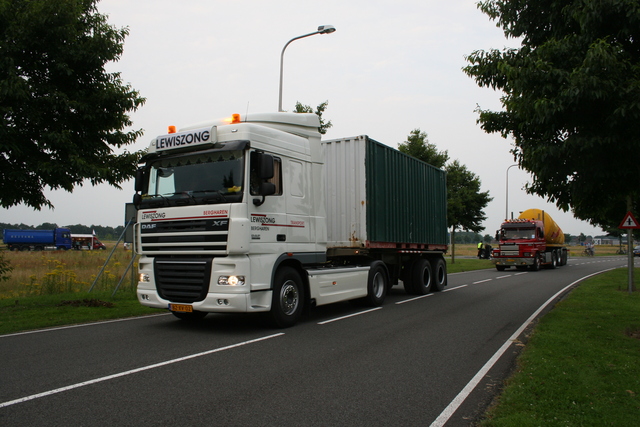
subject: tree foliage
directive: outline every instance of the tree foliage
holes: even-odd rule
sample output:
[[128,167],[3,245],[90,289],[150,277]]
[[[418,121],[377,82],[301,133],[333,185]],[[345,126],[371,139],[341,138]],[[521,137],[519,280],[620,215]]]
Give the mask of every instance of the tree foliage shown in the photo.
[[470,231],[478,233],[485,229],[481,224],[487,218],[483,210],[493,198],[489,196],[489,191],[481,192],[481,179],[456,160],[446,166],[447,178],[447,198],[448,204],[447,208],[448,224],[452,231],[461,230]]
[[427,134],[418,128],[411,131],[405,142],[398,144],[398,149],[402,152],[425,162],[438,168],[443,168],[449,159],[448,151],[447,150],[440,152],[435,145],[428,142]]
[[326,122],[322,117],[324,112],[328,106],[328,101],[323,102],[317,106],[316,111],[313,111],[313,108],[311,106],[303,104],[298,101],[296,103],[294,113],[315,113],[319,118],[320,122],[320,126],[318,130],[322,135],[326,134],[327,130],[331,128],[332,124],[330,120]]
[[565,211],[571,209],[576,217],[604,226],[620,222],[628,208],[627,201],[632,199],[631,208],[639,208],[637,178],[640,174],[640,16],[640,2],[636,0],[487,0],[479,3],[479,8],[502,28],[506,36],[520,39],[522,47],[515,49],[476,51],[467,57],[469,64],[464,71],[481,86],[502,90],[502,111],[479,110],[479,122],[485,131],[499,133],[514,140],[513,154],[520,167],[532,173],[533,182],[527,186],[527,192],[547,198]]
[[123,50],[123,41],[129,30],[108,25],[106,16],[97,13],[96,0],[1,0],[0,5],[0,151],[0,181],[4,183],[0,192],[0,206],[9,207],[22,203],[38,209],[52,205],[43,192],[46,187],[71,191],[86,179],[93,185],[104,182],[117,187],[134,174],[141,153],[125,151],[118,155],[113,152],[134,142],[141,132],[124,130],[132,125],[128,112],[135,110],[145,102],[138,92],[122,81],[119,73],[107,73],[104,68],[106,63],[119,60]]

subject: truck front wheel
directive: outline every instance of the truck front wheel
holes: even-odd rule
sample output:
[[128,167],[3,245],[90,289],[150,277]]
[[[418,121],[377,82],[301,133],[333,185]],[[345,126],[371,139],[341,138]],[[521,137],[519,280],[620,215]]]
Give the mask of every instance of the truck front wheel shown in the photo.
[[540,256],[538,255],[536,255],[530,268],[532,272],[533,271],[538,271],[540,268],[541,263]]
[[548,268],[553,269],[554,269],[557,267],[558,261],[557,252],[555,251],[554,250],[551,254],[551,263],[550,263]]
[[301,315],[304,303],[304,287],[300,275],[293,267],[282,267],[276,272],[273,291],[271,313],[272,320],[277,327],[284,328],[292,326],[298,321]]

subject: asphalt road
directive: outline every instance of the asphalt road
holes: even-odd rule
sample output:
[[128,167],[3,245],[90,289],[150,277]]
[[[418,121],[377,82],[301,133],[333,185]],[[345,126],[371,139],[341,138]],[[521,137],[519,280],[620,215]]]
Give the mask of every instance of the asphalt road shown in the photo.
[[418,298],[407,296],[399,286],[393,289],[382,307],[374,310],[348,303],[316,308],[295,327],[283,330],[271,329],[261,315],[210,315],[198,324],[190,324],[165,315],[0,336],[0,426],[146,426],[189,425],[245,426],[325,426],[470,425],[480,417],[512,368],[521,343],[510,339],[513,335],[525,337],[517,331],[552,297],[582,277],[626,264],[626,257],[601,258],[576,258],[560,269],[528,272],[486,270],[450,275],[447,291]]

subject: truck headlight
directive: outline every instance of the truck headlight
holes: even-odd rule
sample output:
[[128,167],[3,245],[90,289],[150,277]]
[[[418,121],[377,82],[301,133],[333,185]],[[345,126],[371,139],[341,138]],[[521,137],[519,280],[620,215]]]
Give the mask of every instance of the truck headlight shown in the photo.
[[150,278],[149,274],[144,273],[140,273],[139,276],[139,282],[150,282]]
[[229,286],[244,286],[245,284],[245,276],[237,276],[233,275],[231,276],[220,276],[218,279],[218,285]]

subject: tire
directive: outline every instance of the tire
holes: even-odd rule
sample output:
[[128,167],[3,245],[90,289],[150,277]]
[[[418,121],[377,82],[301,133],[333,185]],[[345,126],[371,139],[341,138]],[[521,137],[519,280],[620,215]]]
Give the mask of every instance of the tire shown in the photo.
[[567,250],[562,250],[560,260],[561,258],[561,264],[559,265],[563,266],[567,264],[568,260],[568,255]]
[[191,312],[176,312],[172,311],[171,313],[176,317],[181,320],[189,322],[195,322],[203,319],[208,313],[206,312],[195,311]]
[[33,249],[36,251],[42,251],[45,249],[41,246],[37,246]]
[[558,265],[558,260],[557,251],[553,251],[551,255],[551,263],[549,267],[551,269],[555,269]]
[[20,249],[20,251],[28,251],[31,249],[27,246],[21,246]]
[[530,266],[530,270],[533,271],[538,271],[540,268],[541,263],[539,254],[538,256],[537,254],[535,258],[534,257],[534,261],[533,265]]
[[285,328],[295,325],[301,316],[304,304],[304,288],[302,280],[299,273],[294,268],[285,266],[278,269],[275,276],[272,299],[271,314],[272,320],[276,327]]
[[375,261],[371,264],[367,281],[367,295],[364,299],[364,301],[367,305],[375,307],[381,305],[384,301],[389,286],[389,282],[385,265],[382,261]]
[[409,273],[408,288],[405,282],[405,289],[409,294],[418,295],[426,295],[431,291],[432,279],[431,265],[426,259],[420,258],[413,262]]
[[447,272],[446,263],[442,257],[438,257],[430,260],[431,264],[432,272],[432,291],[437,292],[444,290],[448,283],[448,279]]

